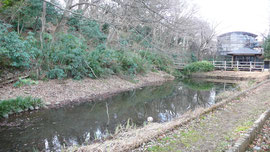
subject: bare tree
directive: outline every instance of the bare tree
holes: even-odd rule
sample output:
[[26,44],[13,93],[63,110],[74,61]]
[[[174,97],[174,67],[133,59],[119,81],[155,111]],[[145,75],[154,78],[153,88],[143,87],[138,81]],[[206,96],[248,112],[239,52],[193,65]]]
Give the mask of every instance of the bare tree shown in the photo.
[[[108,47],[119,49],[124,48],[134,50],[142,49],[152,51],[157,51],[171,55],[186,56],[187,53],[195,52],[196,56],[200,60],[209,54],[213,53],[214,47],[213,39],[215,36],[215,28],[210,26],[208,23],[196,17],[197,8],[185,0],[170,0],[166,1],[162,0],[127,0],[129,1],[121,0],[65,0],[65,8],[54,33],[58,32],[62,30],[71,14],[79,14],[86,18],[100,23],[101,27],[105,24],[109,25],[108,35],[106,43]],[[121,43],[122,39],[128,40],[129,45],[124,45]]]

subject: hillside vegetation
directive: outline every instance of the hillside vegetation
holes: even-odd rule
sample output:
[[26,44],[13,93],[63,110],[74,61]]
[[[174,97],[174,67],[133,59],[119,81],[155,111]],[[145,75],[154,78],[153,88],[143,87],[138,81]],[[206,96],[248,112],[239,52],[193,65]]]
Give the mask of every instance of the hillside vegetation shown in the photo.
[[6,70],[25,71],[29,71],[32,78],[40,79],[44,78],[55,79],[69,78],[80,79],[87,77],[94,78],[104,77],[112,75],[126,75],[131,76],[149,71],[161,70],[170,73],[176,73],[172,68],[174,60],[185,62],[190,62],[213,57],[212,42],[214,31],[208,23],[195,17],[194,7],[184,0],[180,1],[172,0],[166,3],[160,0],[153,0],[146,2],[143,0],[134,0],[126,2],[115,0],[108,1],[102,0],[95,1],[85,0],[66,0],[64,3],[60,1],[20,0],[5,0],[0,3],[0,67],[1,73]]

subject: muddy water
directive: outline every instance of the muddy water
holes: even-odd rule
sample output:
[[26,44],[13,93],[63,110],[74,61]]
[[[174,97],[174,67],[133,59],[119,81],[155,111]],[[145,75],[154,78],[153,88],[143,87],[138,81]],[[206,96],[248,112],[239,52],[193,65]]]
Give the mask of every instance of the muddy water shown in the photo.
[[235,88],[233,84],[197,82],[189,81],[179,82],[180,81],[168,82],[161,86],[147,87],[122,93],[113,97],[107,99],[103,101],[92,103],[83,103],[73,107],[69,106],[58,109],[48,110],[42,110],[38,112],[30,113],[26,113],[20,116],[1,121],[6,124],[0,127],[0,151],[33,151],[37,150],[48,151],[61,151],[61,148],[65,146],[82,145],[91,143],[95,139],[100,139],[115,131],[116,126],[120,124],[125,125],[128,119],[138,126],[142,126],[149,116],[153,117],[155,122],[164,122],[169,121],[175,117],[179,117],[184,113],[197,107],[207,107],[215,103],[215,98],[217,94],[226,90],[231,90]]

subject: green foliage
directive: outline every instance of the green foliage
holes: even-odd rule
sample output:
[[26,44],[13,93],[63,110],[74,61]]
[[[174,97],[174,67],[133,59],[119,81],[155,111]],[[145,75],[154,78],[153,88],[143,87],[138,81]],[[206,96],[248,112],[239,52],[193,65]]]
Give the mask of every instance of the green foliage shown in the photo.
[[13,5],[15,5],[13,4],[19,0],[4,0],[0,3],[2,3],[4,8],[9,7]]
[[89,54],[88,59],[89,64],[93,69],[94,72],[98,77],[103,76],[114,74],[134,75],[138,73],[142,73],[146,71],[148,67],[147,66],[144,62],[144,61],[139,54],[128,51],[120,51],[101,49],[97,49]]
[[68,24],[70,27],[70,31],[74,31],[73,32],[77,31],[84,36],[85,39],[92,42],[93,45],[97,46],[105,42],[107,38],[106,34],[103,32],[108,32],[109,25],[108,24],[104,24],[102,27],[102,29],[100,29],[100,24],[95,21],[85,19],[80,16],[76,15],[74,15],[68,19]]
[[30,68],[31,64],[31,61],[33,61],[38,53],[40,53],[39,49],[35,47],[36,40],[33,37],[32,33],[29,33],[29,35],[25,40],[20,37],[16,32],[12,31],[13,32],[8,32],[8,28],[12,27],[8,24],[4,24],[0,19],[0,43],[1,41],[0,50],[0,65],[4,67],[9,66],[19,68]]
[[198,72],[204,72],[213,71],[214,69],[214,65],[211,63],[207,61],[198,61],[200,62],[196,62],[186,65],[188,66],[185,66],[182,73],[186,75],[190,75],[191,73]]
[[172,73],[172,68],[171,68],[173,64],[173,62],[168,58],[162,55],[155,53],[147,51],[141,51],[143,50],[139,51],[139,53],[143,59],[147,59],[146,60],[149,64],[153,66],[153,69],[164,71],[169,72],[167,73]]
[[264,56],[265,58],[270,59],[270,37],[268,37],[265,41],[263,45],[264,49]]
[[135,74],[139,73],[143,73],[148,69],[148,65],[146,63],[145,65],[145,60],[143,59],[142,58],[139,54],[131,52],[120,51],[119,59],[121,63],[122,70],[128,74],[134,75]]
[[[64,78],[71,77],[75,79],[80,79],[86,76],[88,76],[89,70],[89,68],[86,62],[86,55],[87,57],[86,47],[84,44],[83,40],[82,40],[75,36],[71,34],[60,34],[57,38],[58,41],[55,43],[53,45],[50,49],[46,51],[47,55],[44,57],[46,57],[46,61],[48,64],[47,71],[48,69],[47,75],[49,78],[54,79],[58,78],[59,79]],[[45,64],[47,63],[42,63]]]
[[0,101],[0,117],[3,117],[9,115],[7,114],[15,113],[19,113],[27,109],[33,109],[35,107],[42,107],[43,105],[43,104],[42,100],[37,98],[33,98],[29,96],[30,97],[18,97],[15,99],[4,100]]
[[197,62],[198,60],[194,53],[192,53],[191,56],[191,62]]
[[34,85],[38,84],[38,81],[35,81],[29,78],[27,79],[18,78],[20,79],[14,83],[14,87],[19,87],[27,85]]
[[135,42],[140,45],[146,48],[151,48],[152,46],[151,44],[152,40],[151,35],[152,29],[148,26],[137,26],[135,29],[131,30],[131,34],[129,39],[131,43],[132,42]]
[[[79,79],[86,77],[97,78],[112,75],[124,75],[133,76],[139,73],[143,73],[149,70],[160,70],[173,73],[172,68],[171,70],[172,62],[168,58],[158,54],[145,51],[115,50],[106,48],[107,35],[105,33],[109,34],[110,25],[106,23],[102,25],[92,20],[88,20],[77,15],[69,17],[68,21],[69,29],[69,33],[54,33],[54,35],[44,32],[43,37],[44,41],[42,51],[40,48],[40,43],[33,33],[28,33],[28,36],[24,38],[19,35],[18,32],[12,31],[12,27],[18,26],[19,27],[31,27],[35,32],[35,29],[39,29],[42,6],[42,1],[34,0],[24,1],[8,0],[6,1],[13,1],[3,10],[5,15],[17,9],[18,10],[14,15],[14,21],[9,20],[13,25],[13,26],[0,22],[0,41],[2,42],[0,48],[0,61],[1,67],[13,67],[23,69],[32,69],[37,71],[37,77],[46,75],[47,78],[54,79],[70,78]],[[144,26],[138,26],[133,33],[134,35],[124,41],[128,46],[131,42],[144,45],[144,47],[150,47],[147,43],[151,41],[151,39],[143,39],[151,34],[151,28]],[[50,13],[57,11],[51,6],[47,6],[47,13],[46,17],[51,17]],[[26,80],[20,80],[14,85],[19,86],[30,83]],[[51,20],[47,18],[47,22],[51,22]],[[58,19],[55,16],[51,19]],[[59,12],[54,14],[59,16]]]
[[[5,17],[5,19],[15,27],[19,26],[21,31],[21,28],[25,29],[26,28],[30,28],[36,31],[41,28],[41,22],[40,18],[42,13],[43,1],[37,0],[5,0],[4,6],[1,10],[1,14]],[[46,12],[46,18],[47,22],[57,23],[56,22],[56,21],[59,16],[59,12],[52,5],[48,4],[47,3]]]
[[92,39],[98,44],[104,43],[107,38],[105,34],[100,30],[100,25],[95,21],[83,20],[79,22],[79,28],[81,33],[88,39]]
[[[8,32],[9,25],[2,23],[0,26],[0,39],[2,42],[0,55],[1,61],[0,60],[1,65],[8,67],[10,66],[18,68],[33,68],[42,69],[41,73],[46,73],[46,76],[51,79],[56,79],[69,78],[80,79],[87,77],[95,78],[118,74],[119,75],[127,75],[132,76],[139,73],[143,73],[150,69],[155,70],[160,70],[172,73],[171,67],[172,63],[168,58],[158,54],[145,51],[131,52],[133,51],[113,50],[107,49],[100,38],[99,45],[94,51],[88,52],[86,42],[83,38],[80,38],[70,33],[65,34],[63,33],[57,33],[54,43],[51,35],[44,32],[44,38],[45,42],[42,52],[38,47],[38,42],[32,33],[29,33],[26,39],[22,39],[16,32]],[[16,85],[20,86],[25,83],[19,80]],[[91,37],[91,33],[89,30],[89,38],[95,39]]]
[[135,75],[139,73],[143,73],[149,69],[150,65],[138,53],[129,51],[113,50],[106,49],[105,45],[99,45],[94,51],[88,52],[85,43],[85,41],[77,37],[72,34],[61,34],[57,36],[57,42],[53,43],[54,44],[46,43],[50,46],[44,46],[48,49],[44,53],[44,59],[42,62],[42,69],[47,71],[47,77],[51,79],[57,79],[68,78],[81,79],[87,77],[95,78],[118,74],[121,75]]

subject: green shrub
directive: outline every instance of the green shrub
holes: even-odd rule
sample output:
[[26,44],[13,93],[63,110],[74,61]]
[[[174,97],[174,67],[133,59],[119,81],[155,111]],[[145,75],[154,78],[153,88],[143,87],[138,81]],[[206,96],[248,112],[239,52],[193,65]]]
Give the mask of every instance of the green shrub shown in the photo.
[[265,40],[263,45],[264,51],[264,57],[268,59],[270,59],[270,36],[268,36]]
[[88,59],[87,57],[90,66],[92,67],[95,74],[98,77],[109,75],[113,74],[121,70],[121,67],[118,61],[116,52],[111,50],[99,49],[97,49],[95,50],[89,54]]
[[29,96],[30,97],[18,97],[15,99],[4,100],[0,101],[0,117],[6,117],[9,115],[7,114],[15,113],[19,113],[27,109],[34,109],[36,107],[42,107],[43,105],[43,104],[42,100],[37,98],[33,98]]
[[38,81],[35,81],[29,78],[27,79],[18,78],[20,79],[14,83],[14,87],[20,87],[26,85],[33,85],[38,84]]
[[145,72],[147,70],[147,66],[141,56],[135,53],[128,51],[121,51],[111,50],[101,49],[97,49],[89,54],[88,59],[89,64],[92,68],[94,72],[98,77],[116,74],[119,74],[132,75]]
[[[47,68],[48,72],[47,73],[47,77],[51,79],[58,79],[70,77],[76,79],[80,79],[89,75],[89,68],[86,59],[88,53],[86,50],[86,46],[84,45],[84,41],[75,36],[71,34],[62,34],[57,37],[57,42],[50,48],[52,49],[47,50],[48,55],[44,56],[47,58],[46,61],[49,66]],[[43,63],[43,65],[45,64],[47,63]]]
[[190,75],[191,73],[198,72],[204,72],[213,71],[215,68],[213,64],[207,61],[198,61],[200,62],[196,62],[186,65],[188,66],[185,66],[182,73],[186,75]]
[[131,30],[130,31],[130,35],[127,41],[130,45],[134,44],[134,42],[141,46],[145,48],[151,48],[152,46],[151,41],[152,43],[152,38],[148,35],[151,35],[152,31],[151,27],[147,26],[140,26],[140,25],[135,28]]
[[[40,29],[41,25],[41,21],[39,18],[41,17],[42,13],[43,2],[39,0],[4,0],[4,4],[3,7],[0,7],[1,17],[3,18],[8,22],[14,27],[20,27],[20,29],[19,30],[23,32],[27,29],[32,29],[34,33],[35,32],[36,32]],[[60,14],[61,14],[57,8],[52,5],[48,3],[46,9],[47,9],[46,14],[46,21],[52,23],[56,24]],[[56,1],[53,3],[57,3]],[[17,30],[17,28],[13,29]]]
[[145,63],[145,60],[139,55],[140,54],[134,53],[130,51],[124,52],[126,51],[120,51],[120,55],[119,60],[121,63],[122,70],[127,74],[130,75],[134,75],[139,73],[143,73],[147,71],[149,68],[150,67],[148,63]]
[[170,73],[174,72],[173,71],[171,67],[172,67],[173,63],[173,61],[169,59],[169,58],[159,54],[155,53],[154,53],[147,51],[140,50],[139,53],[143,59],[147,59],[146,60],[149,64],[153,66],[152,68],[158,70],[164,71]]
[[85,45],[85,41],[79,38],[72,34],[61,34],[57,36],[57,41],[50,47],[45,48],[51,48],[44,52],[44,56],[45,60],[42,63],[42,69],[47,71],[47,77],[51,79],[57,79],[68,78],[81,79],[85,77],[97,78],[106,76],[119,74],[120,75],[133,75],[147,71],[150,67],[148,62],[144,59],[138,53],[129,51],[113,50],[106,49],[105,45],[99,45],[95,50],[91,52],[87,51],[87,46]]
[[[96,22],[89,21],[82,23],[84,25],[76,24],[76,20],[69,20],[69,23],[79,29],[75,29],[74,33],[57,33],[53,36],[48,33],[44,33],[44,43],[42,51],[39,48],[38,40],[34,37],[33,33],[29,33],[27,37],[23,39],[15,32],[8,32],[8,30],[11,26],[0,21],[0,39],[1,43],[0,48],[0,63],[1,67],[14,67],[22,69],[31,69],[36,70],[37,78],[41,75],[51,79],[59,79],[66,78],[81,79],[86,77],[97,78],[112,75],[125,75],[132,76],[141,73],[143,73],[151,69],[154,70],[161,70],[169,73],[173,73],[171,67],[172,61],[162,55],[145,51],[141,51],[135,52],[127,50],[113,50],[107,49],[104,43],[106,40],[106,36],[102,31],[98,30],[99,26]],[[76,30],[83,32],[85,37],[92,41],[96,41],[95,44],[98,45],[94,51],[90,51],[86,41],[82,35],[76,36],[77,34]],[[27,80],[20,80],[14,85],[19,87],[31,82]],[[107,26],[102,30],[106,31]]]
[[[100,28],[101,25],[97,22],[93,20],[87,20],[82,17],[78,15],[74,15],[70,17],[68,21],[68,24],[70,27],[69,31],[75,32],[76,31],[80,32],[82,36],[83,36],[89,41],[87,42],[91,42],[91,45],[93,45],[97,46],[105,42],[107,38],[107,36]],[[105,26],[105,29],[104,29],[106,32],[106,28],[109,28]],[[107,26],[109,25],[105,24],[103,25],[107,25]]]
[[34,46],[36,42],[31,32],[29,35],[25,40],[23,39],[15,32],[14,31],[10,32],[8,30],[11,26],[12,25],[4,24],[0,19],[0,43],[1,41],[0,50],[0,65],[4,67],[26,68],[30,68],[32,62],[40,52],[40,50]]

